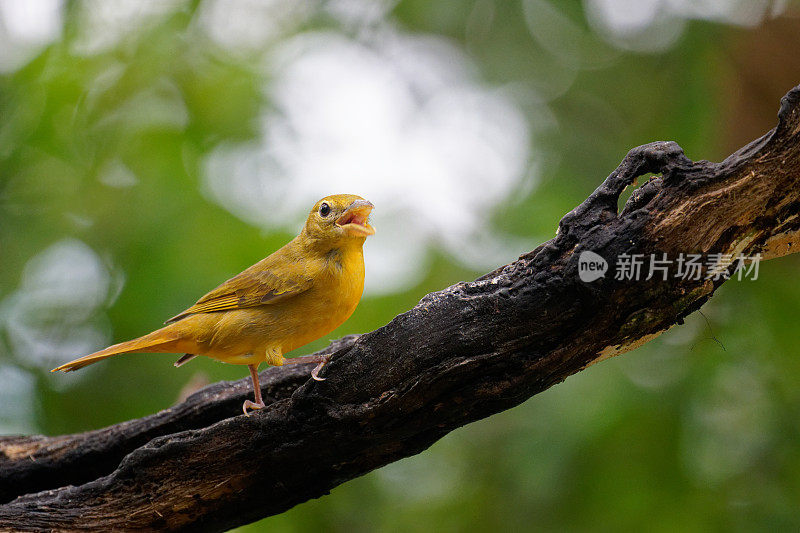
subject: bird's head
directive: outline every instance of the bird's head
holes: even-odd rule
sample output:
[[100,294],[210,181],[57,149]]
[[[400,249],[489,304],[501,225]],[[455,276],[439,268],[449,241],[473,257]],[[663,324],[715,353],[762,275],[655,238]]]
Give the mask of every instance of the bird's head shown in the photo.
[[317,202],[312,209],[306,222],[304,231],[310,237],[327,241],[338,242],[356,241],[361,242],[367,237],[374,234],[375,230],[368,222],[369,216],[373,208],[373,204],[357,195],[343,194],[338,194],[325,197]]

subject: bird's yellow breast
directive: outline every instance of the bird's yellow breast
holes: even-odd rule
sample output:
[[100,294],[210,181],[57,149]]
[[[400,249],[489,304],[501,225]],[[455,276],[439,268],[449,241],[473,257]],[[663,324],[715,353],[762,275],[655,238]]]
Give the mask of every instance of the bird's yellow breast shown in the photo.
[[[364,285],[364,264],[361,246],[353,246],[333,251],[318,259],[320,263],[309,289],[284,301],[263,306],[192,315],[179,322],[188,331],[194,332],[193,342],[181,348],[190,353],[197,353],[225,362],[234,364],[277,363],[270,360],[270,353],[284,354],[328,334],[350,317],[360,300]],[[204,332],[200,337],[197,332]]]
[[360,246],[349,249],[341,249],[331,253],[325,260],[326,265],[318,279],[314,283],[311,289],[298,296],[295,304],[296,314],[287,324],[289,332],[280,339],[281,352],[285,353],[309,343],[331,332],[351,316],[362,296],[364,284],[364,269],[363,254]]

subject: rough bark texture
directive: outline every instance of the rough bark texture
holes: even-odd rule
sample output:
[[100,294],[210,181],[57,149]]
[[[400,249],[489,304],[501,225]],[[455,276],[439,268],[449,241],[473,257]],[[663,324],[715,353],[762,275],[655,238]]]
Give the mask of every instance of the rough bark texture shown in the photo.
[[[219,531],[281,512],[385,464],[420,452],[451,430],[516,405],[603,358],[622,353],[652,339],[700,307],[725,280],[671,277],[636,281],[613,279],[620,254],[666,254],[673,259],[680,253],[762,255],[763,260],[789,254],[800,246],[800,90],[798,86],[782,99],[778,127],[719,163],[689,161],[674,142],[657,142],[632,149],[620,165],[588,199],[561,220],[557,237],[515,261],[470,283],[460,283],[422,298],[418,305],[371,333],[344,339],[328,347],[334,358],[323,372],[326,382],[308,380],[309,367],[271,368],[261,374],[267,407],[249,417],[235,415],[249,393],[247,380],[210,386],[181,404],[151,416],[84,434],[55,437],[2,437],[0,445],[0,529],[22,530],[79,529],[99,531],[149,529]],[[610,260],[606,277],[585,284],[578,277],[578,257],[588,249]],[[649,173],[656,175],[635,191],[618,215],[618,196],[636,177]]]

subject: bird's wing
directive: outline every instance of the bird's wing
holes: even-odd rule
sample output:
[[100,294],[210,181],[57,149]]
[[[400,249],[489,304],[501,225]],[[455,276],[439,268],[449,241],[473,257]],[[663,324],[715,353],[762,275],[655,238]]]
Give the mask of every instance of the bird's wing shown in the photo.
[[285,257],[275,258],[270,256],[227,281],[198,300],[194,305],[167,321],[166,323],[174,322],[192,314],[244,308],[276,303],[300,294],[310,288],[315,274],[307,261],[287,261]]

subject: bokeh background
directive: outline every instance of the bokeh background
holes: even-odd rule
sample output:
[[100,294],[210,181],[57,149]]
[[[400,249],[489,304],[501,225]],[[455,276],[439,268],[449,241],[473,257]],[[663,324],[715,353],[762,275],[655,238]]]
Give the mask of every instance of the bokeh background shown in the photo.
[[[263,257],[295,235],[313,201],[328,193],[353,192],[374,201],[377,234],[366,243],[367,290],[353,317],[329,338],[372,330],[415,304],[423,295],[502,265],[553,236],[560,217],[584,199],[632,147],[655,140],[676,140],[692,159],[718,160],[775,125],[780,96],[800,81],[800,14],[797,3],[765,0],[448,0],[262,0],[0,0],[0,433],[62,433],[88,430],[153,413],[207,382],[245,377],[244,369],[199,359],[177,370],[167,355],[120,357],[69,375],[48,373],[50,367],[157,327],[214,286]],[[730,281],[688,322],[635,352],[594,366],[516,408],[454,432],[426,451],[341,486],[328,495],[239,531],[688,531],[796,531],[800,526],[800,370],[798,256],[762,263],[758,280]],[[305,354],[328,343],[323,339],[298,351]]]

